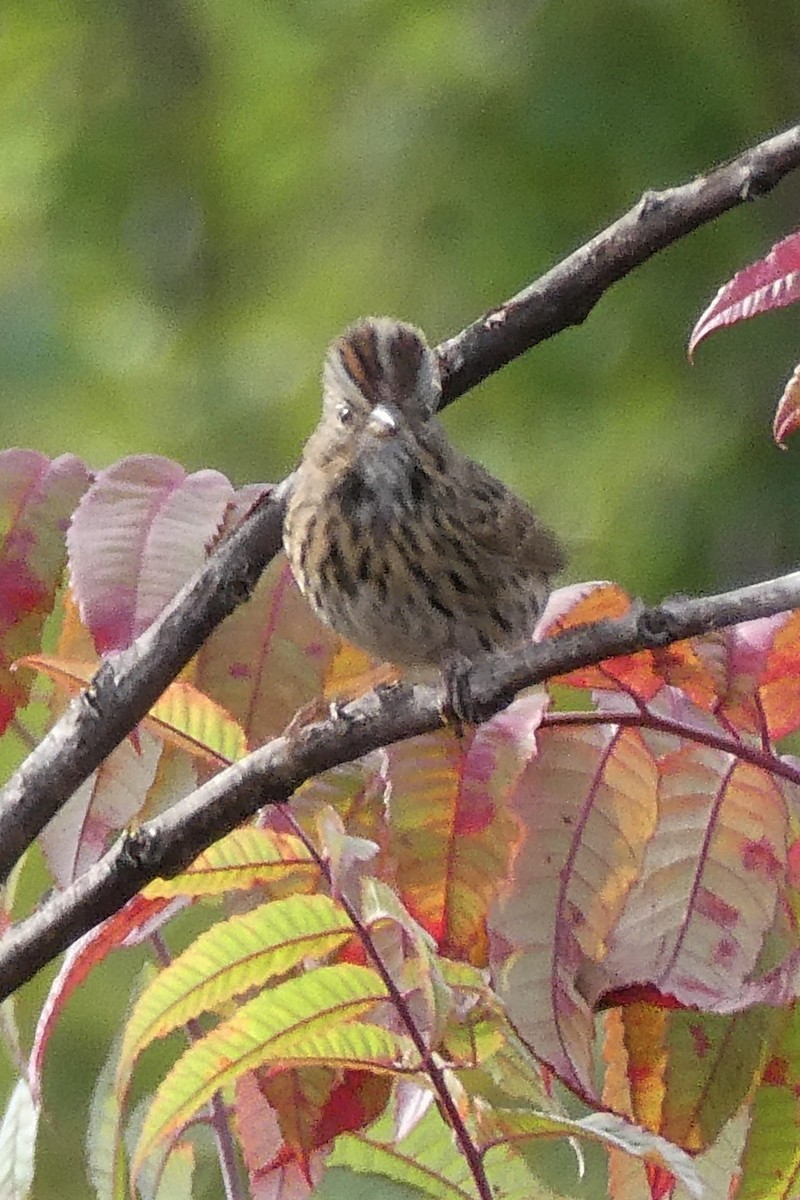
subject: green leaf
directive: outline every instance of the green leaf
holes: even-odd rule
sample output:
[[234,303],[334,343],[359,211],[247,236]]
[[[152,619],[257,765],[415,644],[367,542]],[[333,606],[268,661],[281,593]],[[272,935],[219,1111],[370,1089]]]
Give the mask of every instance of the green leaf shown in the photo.
[[187,870],[169,880],[155,879],[143,891],[149,898],[170,898],[176,896],[198,897],[224,895],[235,889],[249,890],[253,888],[291,883],[294,891],[306,891],[318,881],[319,868],[298,836],[274,831],[246,827],[237,830],[215,843],[199,855]]
[[135,1157],[134,1177],[147,1154],[191,1119],[216,1091],[231,1086],[245,1071],[266,1065],[282,1068],[300,1063],[390,1069],[411,1054],[411,1042],[378,1026],[359,1021],[387,998],[386,990],[376,971],[352,964],[324,966],[265,991],[236,1011],[235,1015],[192,1046],[182,1056],[159,1087],[145,1121]]
[[204,932],[185,952],[161,972],[139,998],[128,1022],[120,1057],[119,1078],[127,1077],[136,1058],[150,1043],[209,1010],[217,1011],[231,999],[291,970],[308,957],[323,958],[350,939],[353,926],[341,907],[324,895],[292,897],[267,903],[248,913],[232,917]]
[[[421,1193],[439,1200],[472,1200],[478,1193],[471,1168],[454,1139],[452,1131],[435,1108],[431,1108],[406,1137],[396,1142],[392,1117],[382,1117],[366,1135],[342,1135],[337,1139],[329,1161],[330,1167],[348,1167],[355,1172],[374,1180],[373,1194],[383,1195],[383,1180],[387,1179],[407,1189],[411,1197]],[[527,1200],[536,1195],[536,1183],[525,1162],[502,1147],[493,1152],[496,1171],[490,1178],[494,1186],[502,1179],[502,1186],[494,1188],[496,1197],[518,1196]]]
[[578,1120],[540,1112],[515,1110],[493,1110],[487,1114],[484,1131],[495,1144],[522,1144],[534,1139],[560,1137],[577,1137],[598,1143],[609,1149],[617,1149],[666,1169],[682,1182],[692,1197],[701,1197],[702,1189],[697,1172],[689,1155],[658,1135],[645,1130],[612,1113],[598,1112]]
[[800,1168],[800,1140],[797,1133],[800,1120],[800,1003],[796,1002],[783,1019],[783,1028],[772,1049],[772,1053],[764,1069],[753,1105],[752,1117],[742,1158],[742,1183],[737,1195],[744,1200],[771,1200],[794,1192]]
[[330,1167],[348,1167],[357,1173],[384,1178],[440,1200],[462,1200],[477,1195],[466,1160],[456,1145],[452,1132],[435,1110],[430,1110],[406,1138],[395,1144],[391,1120],[383,1117],[367,1135],[342,1135],[337,1139],[329,1161]]
[[190,1142],[182,1141],[173,1147],[161,1175],[155,1200],[192,1200],[193,1192],[193,1181],[195,1166],[195,1150]]
[[391,1179],[386,1176],[356,1171],[342,1167],[333,1167],[326,1172],[320,1185],[314,1193],[314,1200],[375,1200],[376,1196],[383,1200],[423,1200],[429,1193],[408,1183],[402,1183]]

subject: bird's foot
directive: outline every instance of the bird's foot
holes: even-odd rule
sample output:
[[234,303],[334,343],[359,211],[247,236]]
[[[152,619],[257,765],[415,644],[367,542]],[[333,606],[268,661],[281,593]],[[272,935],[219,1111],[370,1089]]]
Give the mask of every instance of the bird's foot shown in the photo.
[[465,734],[465,727],[480,724],[476,708],[476,699],[473,694],[470,683],[471,660],[462,655],[453,655],[442,665],[441,672],[445,693],[441,711],[443,722],[447,725],[452,725],[457,736],[461,739]]

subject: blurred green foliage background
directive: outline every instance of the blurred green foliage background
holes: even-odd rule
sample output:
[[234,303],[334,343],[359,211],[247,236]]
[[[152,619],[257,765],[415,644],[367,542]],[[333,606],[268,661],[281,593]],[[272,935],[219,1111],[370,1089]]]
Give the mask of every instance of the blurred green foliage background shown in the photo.
[[[215,466],[239,482],[281,478],[291,467],[318,414],[320,361],[328,340],[361,313],[385,312],[418,322],[436,342],[536,277],[632,204],[644,190],[681,182],[795,120],[800,17],[795,0],[437,0],[59,0],[6,0],[0,25],[0,443],[76,453],[98,467],[129,453],[162,452],[193,468]],[[796,495],[800,446],[780,454],[768,428],[783,383],[800,355],[797,313],[790,310],[716,336],[689,367],[684,348],[693,321],[722,282],[797,226],[800,174],[759,204],[741,208],[648,263],[604,298],[585,324],[545,344],[448,410],[444,420],[456,442],[533,500],[572,546],[572,578],[612,578],[652,600],[669,591],[711,590],[796,566],[800,548]],[[37,1197],[87,1195],[78,1156],[87,1098],[112,1025],[109,989],[89,983],[54,1042],[48,1079],[53,1107]],[[76,1177],[73,1192],[64,1171],[65,1146]],[[30,1008],[42,993],[42,980],[27,991]]]

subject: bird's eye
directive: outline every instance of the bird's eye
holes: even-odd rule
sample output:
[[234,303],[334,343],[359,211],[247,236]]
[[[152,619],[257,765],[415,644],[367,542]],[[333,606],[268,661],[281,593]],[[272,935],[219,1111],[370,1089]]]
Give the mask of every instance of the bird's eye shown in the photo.
[[336,414],[341,424],[346,425],[350,423],[353,417],[353,411],[351,407],[344,402],[339,402],[336,407]]

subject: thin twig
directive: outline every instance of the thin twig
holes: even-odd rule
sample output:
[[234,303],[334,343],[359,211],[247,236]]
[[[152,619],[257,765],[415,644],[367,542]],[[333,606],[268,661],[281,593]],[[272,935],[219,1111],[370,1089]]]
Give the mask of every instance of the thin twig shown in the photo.
[[[414,1018],[411,1008],[376,946],[371,933],[362,920],[359,912],[345,894],[339,894],[338,901],[349,918],[364,949],[382,980],[401,1022],[420,1056],[419,1070],[427,1073],[434,1091],[453,1131],[454,1136],[469,1167],[480,1200],[492,1200],[493,1194],[484,1166],[482,1156],[467,1127],[448,1087],[444,1071],[438,1064]],[[294,833],[302,842],[317,865],[331,890],[334,890],[330,867],[299,823],[291,819],[290,825]]]
[[543,719],[540,728],[561,728],[609,725],[648,730],[672,735],[682,740],[706,746],[789,781],[800,787],[800,767],[791,759],[782,758],[776,753],[750,745],[734,734],[726,736],[708,728],[658,714],[645,706],[644,711],[626,712],[583,711],[547,713]]
[[487,314],[438,348],[443,370],[443,404],[447,404],[532,347],[567,328],[582,323],[607,289],[655,254],[739,204],[766,194],[790,171],[797,167],[800,150],[800,126],[794,126],[688,183],[658,192],[647,191],[627,213],[522,291]]

